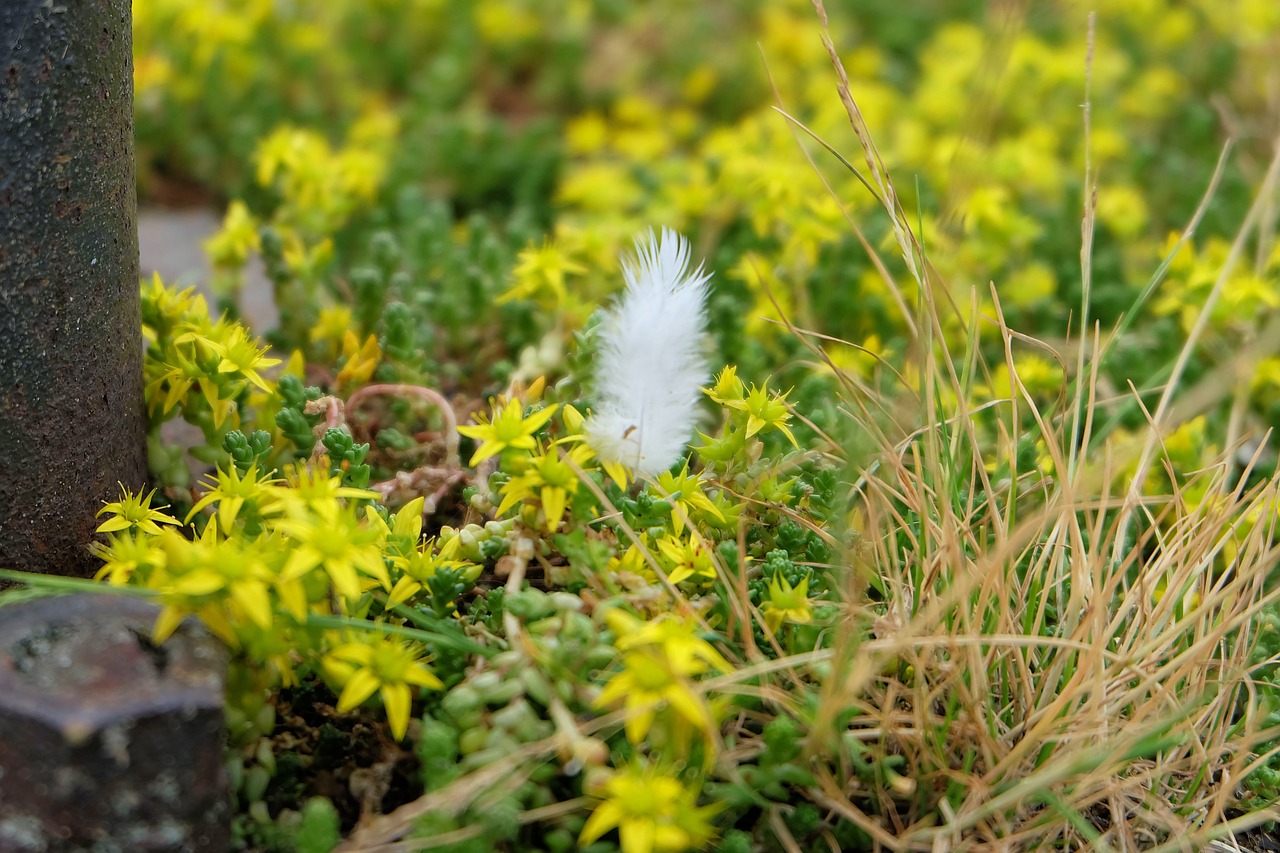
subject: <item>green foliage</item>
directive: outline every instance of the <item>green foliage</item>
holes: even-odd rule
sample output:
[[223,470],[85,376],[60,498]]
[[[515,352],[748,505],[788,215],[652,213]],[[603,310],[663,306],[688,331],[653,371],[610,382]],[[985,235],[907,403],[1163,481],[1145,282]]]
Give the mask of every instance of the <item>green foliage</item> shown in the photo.
[[257,429],[247,436],[238,430],[232,430],[224,436],[223,447],[238,472],[243,475],[252,467],[266,468],[273,451],[270,433]]
[[325,431],[322,442],[329,455],[332,472],[341,477],[344,485],[359,489],[368,486],[371,471],[370,466],[363,463],[369,451],[369,444],[355,444],[350,432],[346,428],[334,427]]
[[338,815],[329,801],[323,798],[310,798],[303,806],[301,817],[301,825],[295,838],[296,853],[326,853],[336,847],[341,839]]
[[322,395],[320,388],[312,386],[304,387],[301,381],[296,377],[287,374],[280,377],[277,386],[282,405],[274,416],[275,424],[284,438],[291,442],[296,449],[295,456],[302,457],[311,453],[316,443],[313,427],[320,421],[320,414],[305,415],[307,404],[319,400]]

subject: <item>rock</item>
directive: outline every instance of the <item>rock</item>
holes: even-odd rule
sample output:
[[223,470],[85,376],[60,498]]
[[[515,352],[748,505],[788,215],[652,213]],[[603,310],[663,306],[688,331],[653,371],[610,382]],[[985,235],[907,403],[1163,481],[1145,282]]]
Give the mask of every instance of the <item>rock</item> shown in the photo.
[[137,853],[226,851],[230,847],[231,793],[224,762],[225,730],[223,699],[226,650],[194,620],[188,620],[161,646],[148,640],[159,607],[138,599],[101,595],[77,595],[38,599],[0,607],[0,853],[68,853],[74,851]]

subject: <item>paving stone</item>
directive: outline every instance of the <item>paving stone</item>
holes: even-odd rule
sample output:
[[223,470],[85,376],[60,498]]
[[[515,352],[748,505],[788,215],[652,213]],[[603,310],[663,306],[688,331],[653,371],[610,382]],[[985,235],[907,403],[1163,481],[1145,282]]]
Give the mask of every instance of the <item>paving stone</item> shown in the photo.
[[[157,272],[168,285],[195,285],[205,296],[212,310],[216,312],[216,298],[208,286],[213,272],[203,248],[204,242],[221,227],[221,214],[206,208],[175,209],[159,208],[144,208],[139,211],[138,220],[141,275],[146,278]],[[255,332],[263,334],[279,326],[279,312],[275,305],[271,286],[259,259],[254,258],[249,264],[239,306],[243,315]]]

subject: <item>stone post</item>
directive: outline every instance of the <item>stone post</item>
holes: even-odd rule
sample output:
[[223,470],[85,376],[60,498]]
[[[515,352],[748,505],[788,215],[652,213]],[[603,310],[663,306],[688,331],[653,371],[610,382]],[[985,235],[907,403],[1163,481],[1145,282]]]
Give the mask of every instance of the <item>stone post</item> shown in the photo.
[[132,102],[131,0],[3,0],[0,4],[0,567],[67,575],[90,575],[95,563],[85,549],[94,534],[96,510],[118,493],[117,482],[140,489],[146,477]]

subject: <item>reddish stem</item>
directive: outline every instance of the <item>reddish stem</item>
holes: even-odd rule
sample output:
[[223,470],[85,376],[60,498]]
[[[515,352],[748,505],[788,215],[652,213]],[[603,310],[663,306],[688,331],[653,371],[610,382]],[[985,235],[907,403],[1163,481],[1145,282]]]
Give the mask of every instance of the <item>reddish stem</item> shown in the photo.
[[445,443],[448,465],[452,468],[461,467],[458,455],[459,436],[457,432],[457,417],[453,408],[446,398],[436,390],[424,386],[405,384],[376,384],[362,387],[353,393],[347,400],[347,408],[355,409],[366,397],[377,395],[399,395],[419,398],[435,406],[440,412],[445,424]]

